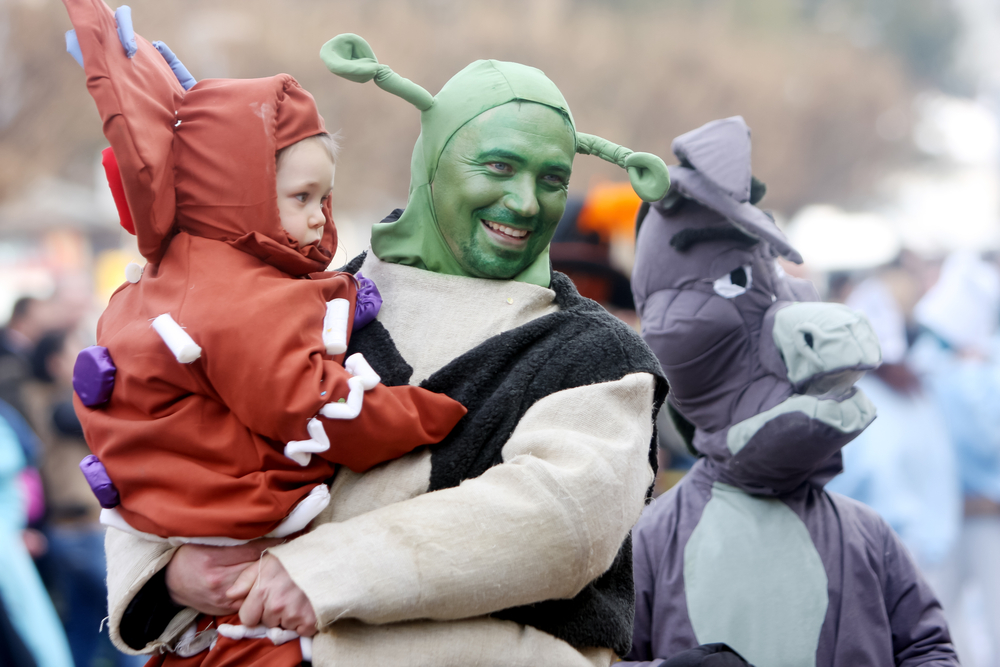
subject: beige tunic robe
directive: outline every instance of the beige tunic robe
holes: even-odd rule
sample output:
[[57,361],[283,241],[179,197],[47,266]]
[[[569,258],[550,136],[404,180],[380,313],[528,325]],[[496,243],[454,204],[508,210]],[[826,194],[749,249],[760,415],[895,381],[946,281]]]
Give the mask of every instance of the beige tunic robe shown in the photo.
[[[322,629],[314,643],[314,665],[486,666],[539,665],[609,665],[615,657],[609,649],[578,649],[534,628],[488,617],[491,612],[547,599],[570,598],[608,568],[643,507],[645,492],[653,478],[647,453],[652,433],[654,378],[638,372],[615,381],[561,391],[541,399],[527,411],[503,449],[503,463],[456,487],[427,493],[431,468],[430,451],[425,448],[359,475],[342,468],[332,486],[332,502],[310,533],[271,550],[312,602]],[[410,382],[417,384],[448,362],[493,336],[556,310],[553,290],[525,283],[443,275],[378,260],[370,252],[361,271],[376,283],[385,299],[379,318],[414,371]],[[110,636],[126,652],[117,630],[127,604],[151,576],[169,561],[173,550],[114,531],[108,533]],[[161,636],[145,650],[168,649],[197,614],[188,608],[176,616]]]

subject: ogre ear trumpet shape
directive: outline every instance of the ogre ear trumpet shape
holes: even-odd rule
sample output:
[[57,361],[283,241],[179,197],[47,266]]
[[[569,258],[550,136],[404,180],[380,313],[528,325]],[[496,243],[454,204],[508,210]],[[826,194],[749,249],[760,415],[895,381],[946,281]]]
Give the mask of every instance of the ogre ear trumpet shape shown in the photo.
[[371,46],[358,35],[347,33],[333,38],[322,47],[320,53],[322,59],[331,72],[356,83],[365,83],[374,79],[377,86],[388,92],[404,99],[421,111],[428,111],[434,103],[434,97],[418,84],[396,74],[387,65],[379,64]]
[[633,189],[640,198],[648,202],[657,201],[666,195],[669,185],[668,169],[662,159],[650,153],[634,152],[596,136],[577,132],[577,154],[594,155],[619,166],[627,170]]
[[[388,66],[379,63],[370,45],[360,35],[342,34],[327,42],[320,51],[321,58],[332,73],[358,83],[374,80],[377,86],[408,101],[423,113],[422,124],[424,133],[430,127],[454,130],[486,110],[511,101],[528,101],[550,106],[566,116],[575,132],[577,153],[597,156],[627,170],[633,189],[644,201],[657,201],[665,195],[669,187],[669,176],[665,163],[658,157],[648,153],[637,153],[596,136],[577,132],[567,104],[552,82],[539,70],[522,65],[497,61],[477,61],[452,78],[444,88],[451,89],[445,100],[431,95],[422,87],[392,71]],[[454,96],[455,87],[461,87],[466,94]],[[449,116],[453,122],[441,120],[435,116]],[[437,142],[438,148],[443,149],[444,142]]]

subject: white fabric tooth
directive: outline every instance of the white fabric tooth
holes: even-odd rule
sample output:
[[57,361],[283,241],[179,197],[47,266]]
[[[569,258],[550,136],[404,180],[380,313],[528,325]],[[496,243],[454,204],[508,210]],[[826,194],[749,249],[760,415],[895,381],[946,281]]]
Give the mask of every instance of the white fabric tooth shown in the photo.
[[337,402],[332,402],[327,404],[321,408],[320,413],[323,417],[330,419],[355,419],[360,413],[363,402],[364,386],[362,379],[358,377],[353,377],[348,380],[348,385],[350,389],[346,402],[341,403]]
[[174,355],[178,362],[186,364],[191,363],[200,357],[202,350],[186,332],[175,322],[168,312],[153,319],[152,325]]
[[318,514],[329,505],[330,499],[329,488],[324,484],[319,484],[311,490],[309,494],[298,503],[278,526],[264,537],[282,538],[305,529]]
[[310,637],[300,637],[300,646],[303,662],[312,662],[312,651],[313,639]]
[[231,639],[237,640],[249,638],[259,638],[263,637],[267,627],[262,626],[250,627],[242,625],[224,624],[220,624],[217,629],[219,635]]
[[355,353],[346,359],[344,363],[345,369],[354,376],[359,378],[362,382],[365,392],[373,389],[380,381],[380,377],[370,366],[361,353]]
[[299,639],[299,635],[295,632],[291,630],[287,630],[279,627],[280,628],[269,628],[266,633],[266,636],[276,645],[281,645],[287,642],[295,639]]
[[349,319],[350,302],[346,299],[334,299],[327,303],[327,309],[323,324],[323,340],[327,353],[332,356],[344,353],[347,349],[347,330]]
[[329,450],[330,445],[329,440],[321,422],[315,418],[311,418],[307,424],[307,431],[311,438],[307,440],[297,441],[292,441],[286,444],[284,451],[285,456],[293,460],[302,466],[308,465],[312,454]]
[[280,645],[292,640],[299,638],[299,635],[293,631],[280,628],[268,628],[263,625],[251,627],[241,625],[223,624],[218,625],[218,634],[224,637],[235,640],[250,639],[268,638],[276,645]]
[[125,277],[128,282],[134,284],[140,281],[143,271],[143,267],[133,261],[125,266]]

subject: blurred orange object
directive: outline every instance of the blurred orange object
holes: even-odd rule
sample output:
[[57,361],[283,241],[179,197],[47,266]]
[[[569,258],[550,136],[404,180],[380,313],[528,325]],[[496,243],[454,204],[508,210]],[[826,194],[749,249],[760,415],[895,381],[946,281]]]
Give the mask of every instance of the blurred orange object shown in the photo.
[[622,183],[600,183],[593,186],[589,190],[577,222],[578,228],[582,231],[594,231],[601,235],[602,240],[607,241],[617,235],[632,235],[634,228],[636,216],[642,202],[627,181]]

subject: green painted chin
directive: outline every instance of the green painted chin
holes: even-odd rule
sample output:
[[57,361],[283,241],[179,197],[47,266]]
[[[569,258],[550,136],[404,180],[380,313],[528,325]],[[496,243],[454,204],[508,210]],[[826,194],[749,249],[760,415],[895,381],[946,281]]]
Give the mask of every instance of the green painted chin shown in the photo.
[[505,210],[489,207],[474,211],[469,222],[471,233],[459,248],[458,259],[472,276],[499,279],[510,279],[527,269],[546,248],[554,232],[554,226],[547,228],[537,220],[521,218]]

